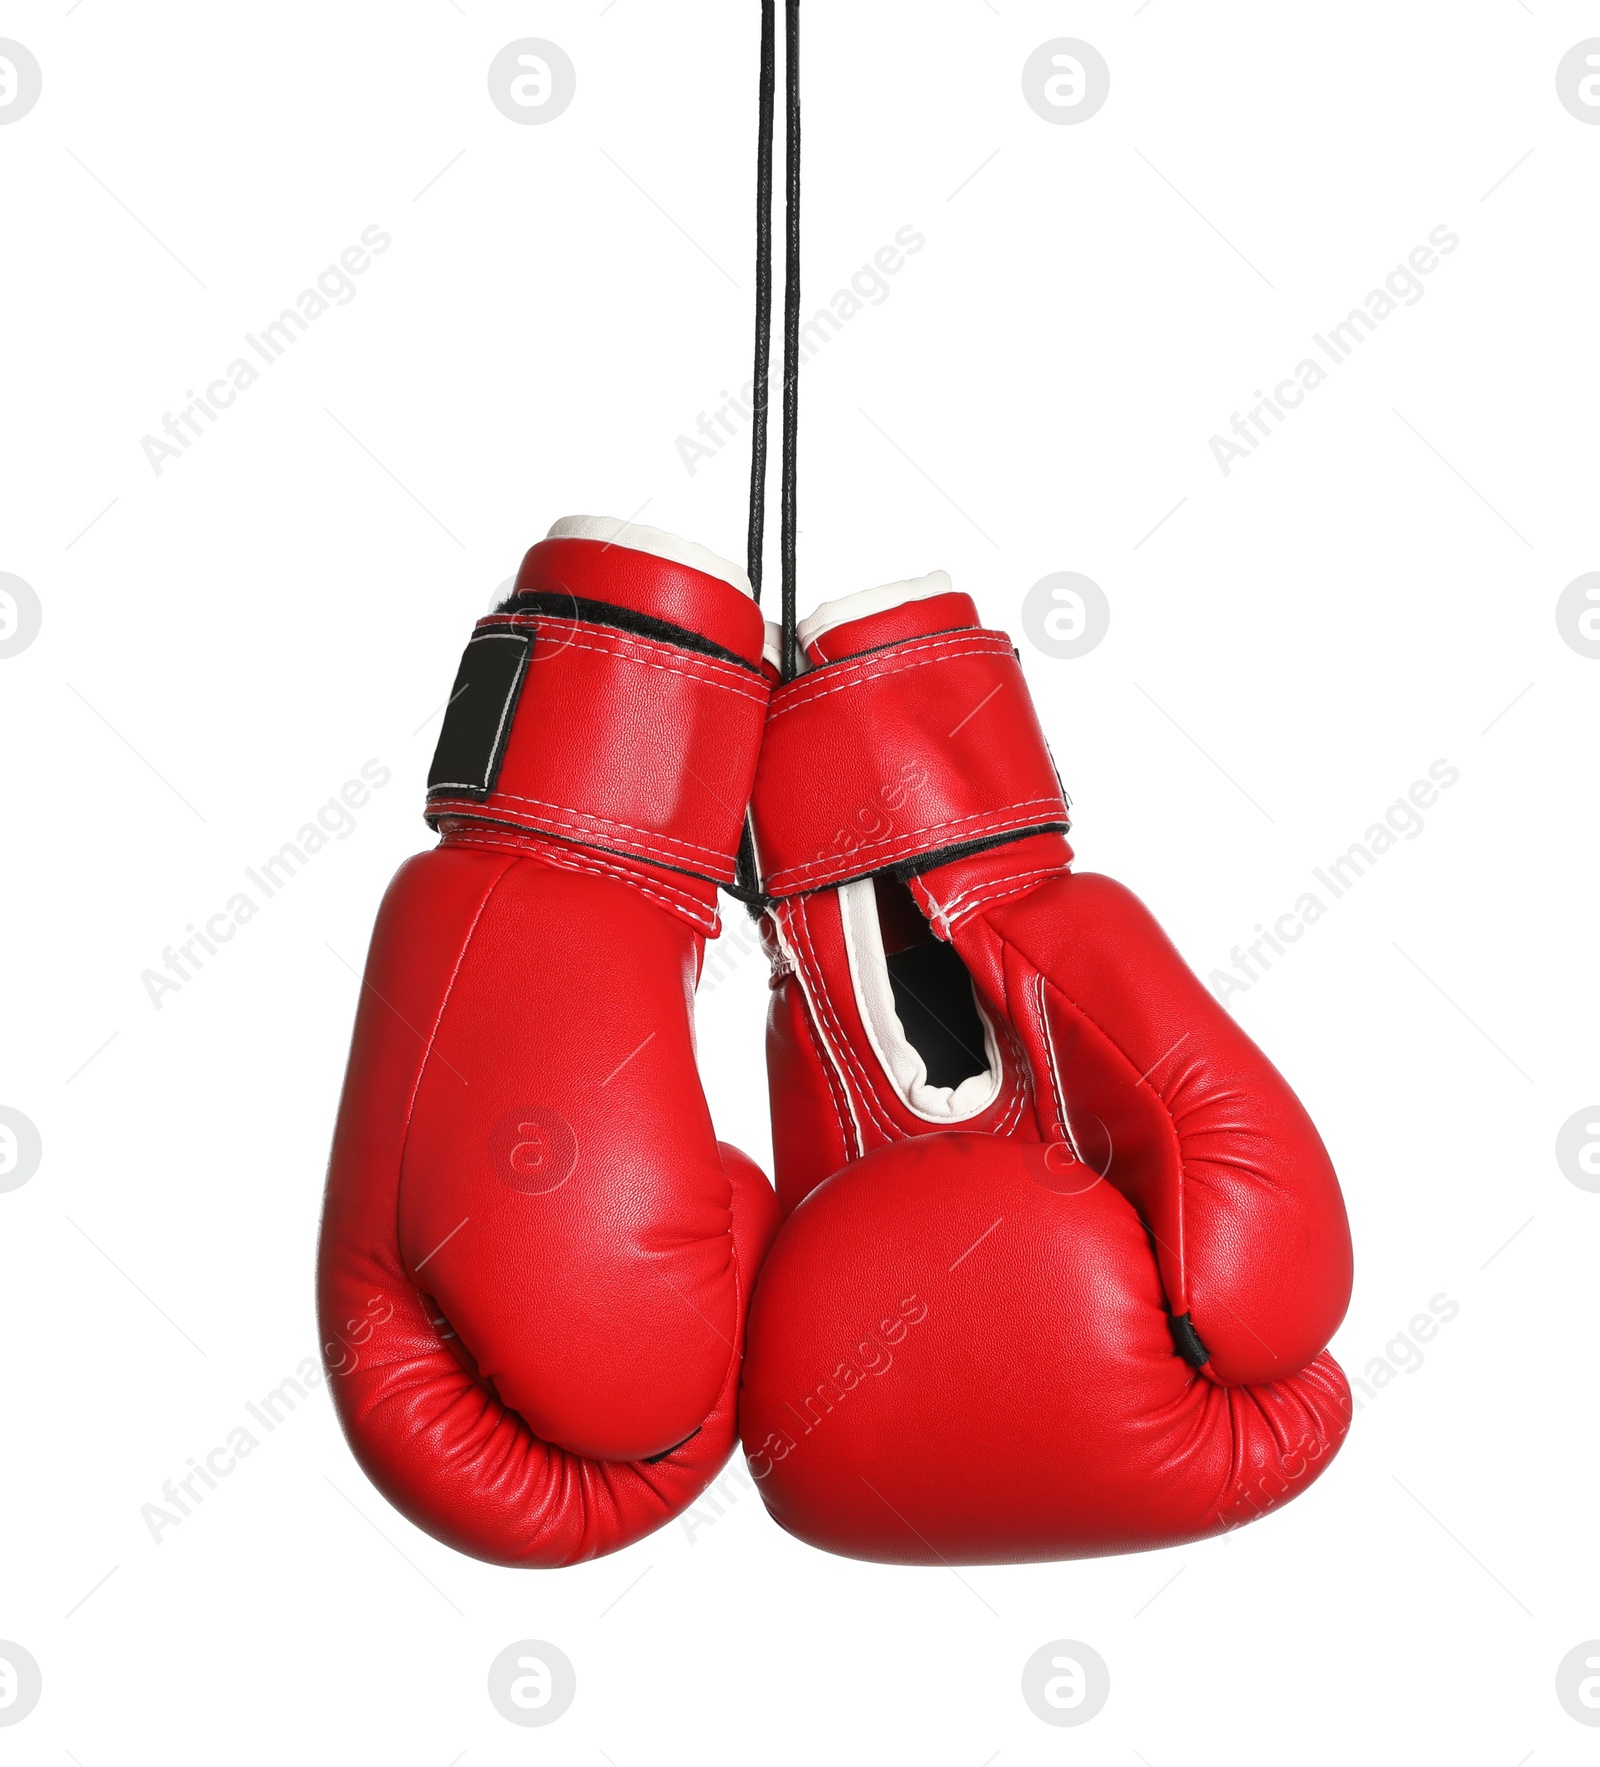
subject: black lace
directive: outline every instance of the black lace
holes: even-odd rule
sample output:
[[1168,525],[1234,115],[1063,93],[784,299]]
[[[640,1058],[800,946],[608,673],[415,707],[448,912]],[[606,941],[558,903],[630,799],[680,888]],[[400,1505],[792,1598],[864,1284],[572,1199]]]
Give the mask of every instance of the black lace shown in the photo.
[[[802,287],[800,254],[801,126],[799,0],[786,0],[786,246],[783,428],[781,478],[781,676],[790,681],[797,674],[797,518],[799,374]],[[749,575],[759,603],[762,589],[770,393],[770,365],[773,307],[773,172],[776,113],[776,0],[763,0],[758,151],[755,388],[748,556]]]

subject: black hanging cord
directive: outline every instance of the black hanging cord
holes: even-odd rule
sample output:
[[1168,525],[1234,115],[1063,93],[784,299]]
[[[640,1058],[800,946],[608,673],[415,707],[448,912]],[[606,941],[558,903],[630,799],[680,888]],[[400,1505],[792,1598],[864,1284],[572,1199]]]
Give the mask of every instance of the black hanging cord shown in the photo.
[[[781,467],[782,675],[787,681],[797,674],[797,495],[800,332],[801,323],[800,212],[801,125],[799,0],[786,0],[786,238],[784,344],[784,424]],[[770,367],[773,303],[773,210],[772,187],[776,99],[776,37],[775,0],[762,0],[761,78],[758,153],[756,315],[753,433],[747,568],[758,604],[762,589],[770,399]]]
[[756,322],[753,398],[753,444],[747,558],[747,570],[758,605],[761,599],[763,576],[773,296],[772,176],[774,152],[776,67],[775,0],[762,0],[762,21],[758,144]]
[[[747,556],[747,571],[758,606],[763,589],[770,396],[770,366],[774,299],[773,276],[773,177],[776,97],[776,0],[762,0],[762,18],[758,144],[756,318],[752,432],[753,438]],[[751,827],[747,816],[730,893],[745,903],[753,918],[760,919],[763,907]],[[785,606],[793,598],[789,582],[793,571],[785,567]],[[788,453],[786,447],[784,472],[788,482]]]
[[786,0],[787,158],[787,230],[784,361],[785,391],[782,481],[782,634],[781,673],[786,682],[798,674],[797,634],[797,506],[801,273],[800,268],[801,125],[799,0]]

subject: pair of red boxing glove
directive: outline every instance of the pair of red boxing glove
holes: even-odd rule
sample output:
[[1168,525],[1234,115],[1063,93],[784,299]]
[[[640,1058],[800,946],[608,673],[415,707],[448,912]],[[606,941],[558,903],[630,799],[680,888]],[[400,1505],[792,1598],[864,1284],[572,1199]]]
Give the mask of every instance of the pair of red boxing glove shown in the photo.
[[[1012,648],[941,575],[829,604],[799,629],[806,671],[782,686],[743,572],[657,531],[578,518],[528,553],[510,600],[478,625],[457,675],[429,782],[427,816],[441,840],[395,878],[374,934],[331,1162],[318,1293],[330,1384],[352,1449],[378,1488],[417,1524],[460,1550],[504,1565],[561,1566],[626,1546],[688,1507],[742,1440],[768,1509],[799,1538],[850,1556],[909,1563],[1021,1561],[1146,1549],[1215,1534],[1277,1507],[1319,1476],[1349,1425],[1349,1389],[1324,1347],[1348,1303],[1352,1253],[1338,1186],[1318,1134],[1288,1086],[1189,971],[1139,902],[1114,882],[1071,873],[1067,805]],[[695,1065],[692,1001],[718,901],[753,860],[774,976],[768,1043],[777,1192],[743,1154],[717,1142]]]

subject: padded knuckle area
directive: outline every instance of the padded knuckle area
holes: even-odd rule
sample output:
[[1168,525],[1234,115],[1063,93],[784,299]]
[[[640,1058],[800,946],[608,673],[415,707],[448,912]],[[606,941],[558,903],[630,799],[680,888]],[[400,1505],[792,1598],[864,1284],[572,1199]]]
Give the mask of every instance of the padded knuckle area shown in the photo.
[[[1146,1233],[1134,1209],[1113,1186],[1052,1170],[1043,1147],[971,1136],[931,1136],[875,1152],[820,1188],[791,1217],[768,1265],[750,1324],[741,1430],[767,1505],[789,1530],[832,1551],[893,1563],[981,1563],[1063,1558],[1176,1544],[1233,1526],[1246,1493],[1265,1509],[1261,1483],[1278,1477],[1277,1504],[1303,1489],[1342,1439],[1327,1420],[1337,1384],[1320,1370],[1264,1392],[1228,1393],[1179,1358]],[[1005,1504],[994,1503],[991,1462],[998,1455],[1009,1469]],[[1310,1476],[1291,1457],[1299,1434],[1312,1440]],[[1025,1268],[1025,1283],[1002,1277]]]
[[[1149,1230],[1172,1312],[1189,1315],[1210,1358],[1207,1377],[1233,1386],[1275,1381],[1301,1370],[1323,1349],[1345,1314],[1352,1282],[1352,1255],[1345,1207],[1327,1151],[1299,1100],[1277,1071],[1186,967],[1134,895],[1092,875],[1048,885],[1039,903],[1008,916],[1008,986],[1015,995],[1035,972],[1045,977],[1041,998],[1051,1074],[1057,1077],[1074,1138],[1085,1160],[1128,1197]],[[1142,948],[1129,930],[1149,933]]]

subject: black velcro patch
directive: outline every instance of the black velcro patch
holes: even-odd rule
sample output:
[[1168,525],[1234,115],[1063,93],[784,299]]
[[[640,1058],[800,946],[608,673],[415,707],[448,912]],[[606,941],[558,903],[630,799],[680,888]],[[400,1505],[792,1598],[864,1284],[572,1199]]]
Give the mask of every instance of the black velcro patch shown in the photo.
[[530,660],[533,638],[527,633],[490,632],[473,638],[466,647],[446,711],[428,782],[429,796],[438,794],[465,795],[481,801],[491,794],[497,779]]

